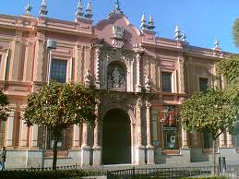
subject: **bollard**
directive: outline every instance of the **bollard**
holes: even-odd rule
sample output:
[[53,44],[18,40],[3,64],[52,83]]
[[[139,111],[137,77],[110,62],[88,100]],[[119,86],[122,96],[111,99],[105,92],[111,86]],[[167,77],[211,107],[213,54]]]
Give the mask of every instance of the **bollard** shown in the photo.
[[224,173],[225,171],[226,173],[226,162],[225,157],[219,157],[219,168],[220,172]]

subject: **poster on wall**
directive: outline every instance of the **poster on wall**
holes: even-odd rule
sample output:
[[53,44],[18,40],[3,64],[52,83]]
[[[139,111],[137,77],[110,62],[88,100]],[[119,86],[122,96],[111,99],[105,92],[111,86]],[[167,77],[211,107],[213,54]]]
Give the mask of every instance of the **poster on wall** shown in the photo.
[[173,149],[177,149],[178,147],[178,136],[177,119],[177,106],[172,106],[166,105],[168,106],[164,106],[163,114],[164,114],[163,118],[161,121],[163,125],[164,141],[164,148]]

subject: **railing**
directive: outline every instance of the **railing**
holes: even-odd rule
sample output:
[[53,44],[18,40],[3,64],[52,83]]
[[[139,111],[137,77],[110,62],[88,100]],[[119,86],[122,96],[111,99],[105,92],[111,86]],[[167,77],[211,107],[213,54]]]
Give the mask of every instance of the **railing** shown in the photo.
[[121,178],[119,179],[140,178],[153,177],[162,178],[173,178],[194,177],[199,177],[212,175],[214,171],[214,173],[219,176],[223,176],[231,178],[235,178],[239,177],[239,166],[214,166],[216,167],[210,166],[205,166],[201,167],[189,167],[169,168],[144,168],[138,169],[140,168],[134,168],[126,170],[112,171],[107,171],[107,179],[116,179]]

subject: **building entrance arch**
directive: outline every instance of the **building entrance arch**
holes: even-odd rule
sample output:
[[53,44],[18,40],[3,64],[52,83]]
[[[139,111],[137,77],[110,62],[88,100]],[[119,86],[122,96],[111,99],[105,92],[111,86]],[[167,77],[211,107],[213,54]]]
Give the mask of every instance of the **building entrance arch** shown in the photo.
[[103,122],[103,142],[103,163],[104,165],[111,164],[118,164],[131,163],[131,133],[130,118],[127,112],[121,109],[116,108],[108,111],[104,117]]

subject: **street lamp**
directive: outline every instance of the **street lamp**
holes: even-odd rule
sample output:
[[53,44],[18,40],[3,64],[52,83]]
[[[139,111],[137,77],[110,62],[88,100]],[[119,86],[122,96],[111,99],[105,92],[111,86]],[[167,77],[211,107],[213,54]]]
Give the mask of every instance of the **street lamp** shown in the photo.
[[56,41],[51,39],[48,39],[47,42],[47,47],[46,45],[48,52],[48,63],[47,78],[47,84],[51,83],[50,82],[51,74],[51,68],[52,54],[52,50],[55,49],[56,49]]
[[[52,39],[48,39],[47,42],[46,46],[48,53],[48,57],[47,62],[48,60],[47,68],[48,66],[47,71],[47,83],[49,86],[51,75],[51,71],[52,55],[52,50],[55,49],[56,49],[56,41]],[[42,162],[42,168],[44,168],[44,157],[47,144],[47,125],[45,128],[45,134],[43,133],[44,134],[43,137],[44,141],[43,142],[43,147]]]

